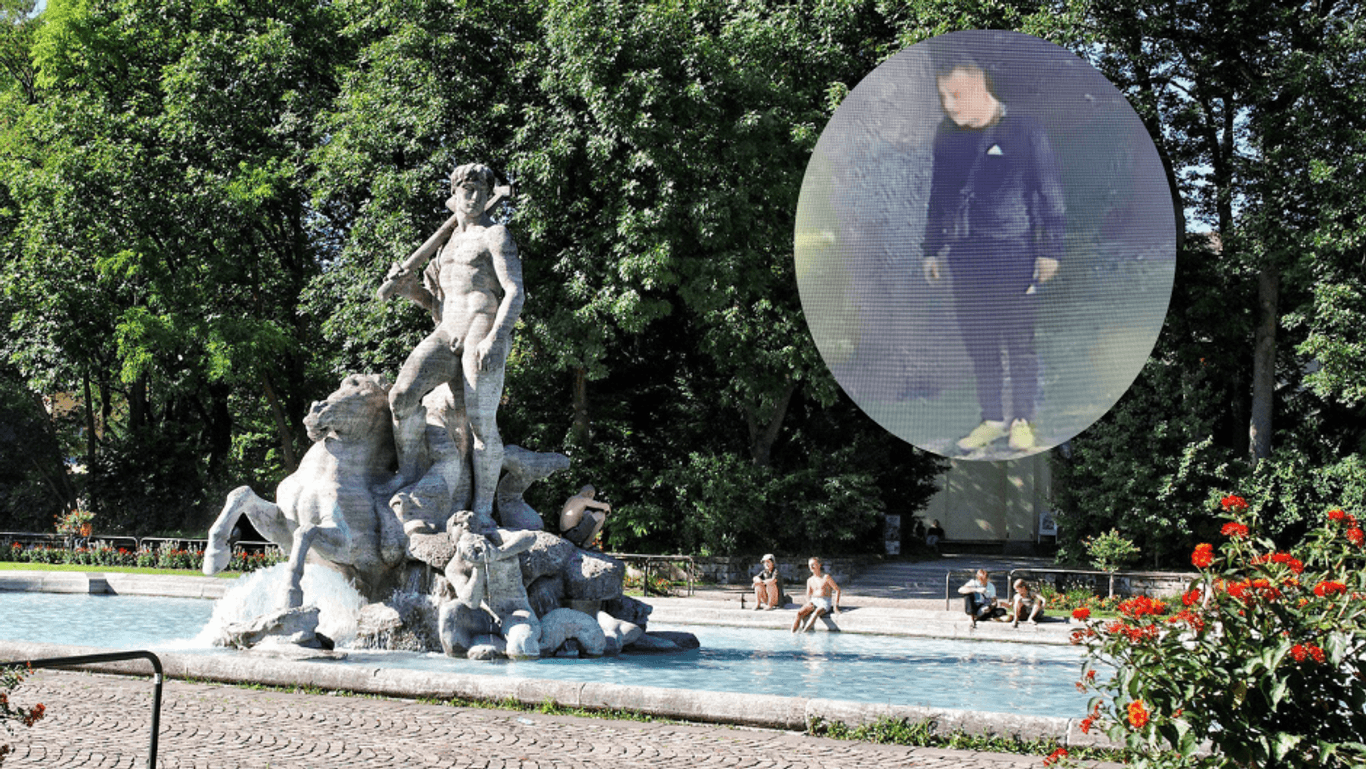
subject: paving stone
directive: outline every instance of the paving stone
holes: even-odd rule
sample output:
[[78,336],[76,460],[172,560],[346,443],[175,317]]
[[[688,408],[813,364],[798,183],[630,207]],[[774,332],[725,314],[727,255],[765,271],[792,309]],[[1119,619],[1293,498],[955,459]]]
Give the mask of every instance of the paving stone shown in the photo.
[[[779,769],[850,767],[916,767],[922,769],[1039,769],[1040,757],[871,744],[827,739],[775,730],[620,721],[420,704],[412,701],[263,691],[169,679],[164,686],[158,769],[315,769],[337,767],[444,769],[455,767],[514,767],[518,769],[758,767]],[[15,693],[16,702],[44,702],[48,716],[32,729],[21,729],[11,741],[16,751],[5,760],[5,769],[28,767],[92,767],[126,769],[145,766],[149,739],[151,686],[147,679],[39,670]]]

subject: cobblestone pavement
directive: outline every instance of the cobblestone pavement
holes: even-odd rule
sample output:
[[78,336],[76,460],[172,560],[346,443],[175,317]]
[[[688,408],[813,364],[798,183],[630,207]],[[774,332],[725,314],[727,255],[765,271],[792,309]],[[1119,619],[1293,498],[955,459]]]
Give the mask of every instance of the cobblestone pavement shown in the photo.
[[[461,768],[613,767],[821,767],[920,767],[924,769],[1038,769],[1040,757],[880,745],[811,737],[789,732],[711,726],[649,723],[422,704],[413,701],[259,691],[229,686],[168,680],[164,688],[157,767],[206,769]],[[152,695],[151,680],[39,670],[15,693],[15,703],[45,703],[48,718],[9,739],[16,752],[5,760],[5,768],[40,767],[55,769],[146,767]]]

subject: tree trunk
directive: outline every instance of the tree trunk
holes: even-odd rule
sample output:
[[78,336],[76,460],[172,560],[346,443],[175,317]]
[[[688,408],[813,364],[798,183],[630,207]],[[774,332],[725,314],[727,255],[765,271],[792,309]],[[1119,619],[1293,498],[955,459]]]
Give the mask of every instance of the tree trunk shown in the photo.
[[1254,466],[1260,460],[1270,456],[1272,449],[1272,421],[1275,386],[1275,350],[1278,319],[1279,286],[1280,276],[1274,266],[1266,265],[1258,272],[1258,319],[1254,339],[1253,390],[1249,435],[1249,453]]
[[750,437],[752,462],[757,467],[768,467],[771,463],[771,451],[781,430],[788,406],[797,386],[797,380],[791,380],[775,403],[772,416],[761,429],[756,416],[756,408],[749,408],[746,414]]
[[587,372],[585,367],[576,367],[572,370],[573,378],[573,411],[572,434],[573,440],[580,445],[587,446],[591,443],[591,424],[588,406],[587,389]]
[[87,473],[91,472],[97,456],[98,442],[96,428],[96,422],[94,410],[94,403],[89,374],[83,374],[82,378],[86,423],[87,440],[86,467]]
[[270,407],[276,426],[286,473],[291,475],[297,468],[297,461],[294,450],[294,436],[287,417],[268,375],[262,373],[262,386]]

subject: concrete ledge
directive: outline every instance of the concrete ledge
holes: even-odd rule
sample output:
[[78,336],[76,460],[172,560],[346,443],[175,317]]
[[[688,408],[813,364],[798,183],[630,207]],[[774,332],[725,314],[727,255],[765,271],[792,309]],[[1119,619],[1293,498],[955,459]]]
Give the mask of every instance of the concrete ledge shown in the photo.
[[0,591],[108,594],[216,599],[225,594],[235,580],[222,578],[191,575],[179,576],[153,575],[118,572],[92,571],[83,572],[67,571],[0,571]]
[[[854,702],[842,700],[627,686],[623,685],[385,669],[349,664],[324,664],[242,656],[159,654],[166,677],[230,683],[255,683],[284,687],[310,687],[413,699],[464,699],[495,702],[513,700],[530,707],[549,702],[565,707],[626,710],[679,720],[798,730],[805,730],[818,720],[856,726],[887,718],[931,722],[933,732],[946,735],[955,731],[1030,740],[1052,737],[1061,744],[1118,747],[1097,731],[1082,736],[1073,719]],[[0,663],[108,652],[100,648],[0,641]],[[138,661],[79,666],[80,670],[121,675],[150,675],[149,664]]]
[[[1020,642],[1035,644],[1066,645],[1070,643],[1070,634],[1077,626],[1065,620],[1044,622],[1036,626],[1026,622],[1015,628],[1000,622],[979,622],[975,630],[963,612],[892,608],[879,606],[860,607],[856,606],[837,616],[824,618],[815,625],[816,632],[838,631],[865,634]],[[667,624],[725,626],[789,630],[795,617],[795,604],[776,611],[756,611],[739,608],[738,602],[719,602],[714,600],[652,597],[648,600],[654,608],[649,621]]]

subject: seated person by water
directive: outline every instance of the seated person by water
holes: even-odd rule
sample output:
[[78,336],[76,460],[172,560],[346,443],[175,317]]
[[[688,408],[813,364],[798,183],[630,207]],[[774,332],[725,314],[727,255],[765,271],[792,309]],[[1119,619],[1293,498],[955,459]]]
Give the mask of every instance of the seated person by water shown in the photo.
[[996,619],[1006,617],[1007,609],[998,606],[996,587],[990,582],[988,571],[979,569],[974,578],[963,585],[958,592],[964,596],[964,610],[971,619],[972,625],[975,629],[977,621],[984,619]]
[[590,548],[603,526],[607,514],[611,509],[611,505],[594,500],[595,488],[591,485],[585,485],[578,494],[568,499],[561,510],[559,524],[562,536],[582,548]]
[[810,631],[818,618],[827,613],[839,614],[840,588],[830,575],[823,572],[822,564],[819,558],[813,557],[807,562],[812,575],[807,581],[806,602],[799,610],[791,631],[796,633],[800,627],[804,631]]
[[1046,599],[1037,591],[1031,588],[1025,580],[1017,578],[1013,584],[1014,592],[1012,599],[1012,627],[1016,627],[1022,617],[1027,618],[1030,623],[1037,624],[1040,618],[1044,616],[1043,612],[1046,605]]
[[763,609],[770,610],[779,608],[783,604],[782,587],[782,578],[777,567],[775,557],[771,554],[765,554],[761,560],[762,567],[760,573],[753,577],[756,604],[755,611]]

